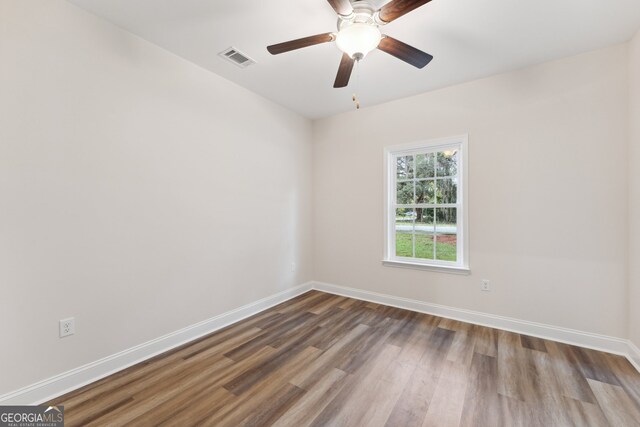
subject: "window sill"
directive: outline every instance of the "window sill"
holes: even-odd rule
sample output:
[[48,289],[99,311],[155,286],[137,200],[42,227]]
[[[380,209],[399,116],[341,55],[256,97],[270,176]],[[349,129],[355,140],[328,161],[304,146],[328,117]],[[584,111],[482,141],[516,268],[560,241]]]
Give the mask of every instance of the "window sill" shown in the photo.
[[451,274],[466,275],[472,274],[468,267],[459,267],[449,266],[431,265],[404,261],[390,260],[383,260],[382,263],[384,266],[400,268],[416,269],[423,270],[447,273]]

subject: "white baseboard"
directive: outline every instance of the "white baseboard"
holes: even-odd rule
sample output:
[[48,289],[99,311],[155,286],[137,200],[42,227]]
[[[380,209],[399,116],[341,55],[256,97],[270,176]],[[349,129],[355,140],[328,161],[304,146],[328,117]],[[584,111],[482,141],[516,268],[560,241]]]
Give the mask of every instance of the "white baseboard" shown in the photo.
[[640,350],[629,340],[575,330],[485,313],[451,307],[357,289],[319,282],[313,282],[312,287],[317,290],[334,294],[409,310],[494,328],[556,341],[625,356],[640,373]]
[[629,353],[627,357],[633,366],[640,372],[640,349],[631,341],[628,342],[629,348]]
[[0,405],[39,404],[79,388],[150,358],[208,334],[279,304],[313,289],[329,293],[433,315],[566,343],[626,356],[633,366],[640,371],[640,350],[631,341],[612,337],[479,312],[456,308],[320,282],[309,282],[249,304],[115,354],[9,393],[0,396]]
[[312,289],[312,284],[309,282],[302,285],[288,289],[279,293],[214,317],[120,352],[12,392],[0,396],[0,405],[39,404],[74,390],[138,363],[191,341],[258,313],[308,291]]

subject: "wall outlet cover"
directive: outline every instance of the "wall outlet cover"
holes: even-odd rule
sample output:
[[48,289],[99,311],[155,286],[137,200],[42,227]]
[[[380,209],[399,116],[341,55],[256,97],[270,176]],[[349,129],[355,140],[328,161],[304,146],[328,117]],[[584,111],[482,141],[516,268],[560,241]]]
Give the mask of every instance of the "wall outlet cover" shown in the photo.
[[63,319],[59,321],[59,337],[61,338],[75,334],[75,318],[66,318],[68,319]]

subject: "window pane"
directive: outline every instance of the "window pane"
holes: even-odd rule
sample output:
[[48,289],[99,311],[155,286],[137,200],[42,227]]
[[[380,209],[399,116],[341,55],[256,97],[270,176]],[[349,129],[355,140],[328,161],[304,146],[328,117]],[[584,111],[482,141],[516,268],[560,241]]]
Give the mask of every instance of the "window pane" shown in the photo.
[[416,181],[416,203],[421,203],[430,204],[435,203],[435,180],[426,180],[424,181]]
[[433,232],[434,222],[434,208],[419,208],[415,210],[415,221],[416,231],[426,231]]
[[436,259],[446,261],[457,261],[457,234],[437,234],[436,237]]
[[[396,211],[396,230],[413,231],[413,225],[416,218],[416,213],[414,209],[410,208],[397,208]],[[403,226],[403,228],[398,228],[399,226]]]
[[434,233],[434,221],[435,209],[431,208],[421,208],[416,209],[415,232],[415,257],[425,259],[434,259],[434,243],[433,239]]
[[414,156],[403,156],[401,157],[397,157],[397,179],[399,180],[406,179],[410,179],[414,178]]
[[400,232],[396,234],[396,256],[401,257],[406,257],[413,258],[413,234],[406,232]]
[[436,235],[436,260],[453,261],[457,260],[457,208],[436,208],[436,223],[435,227]]
[[437,176],[443,177],[444,176],[453,176],[457,175],[457,164],[458,154],[457,150],[450,150],[450,151],[437,152],[437,162],[436,166],[437,172]]
[[455,204],[457,200],[457,178],[446,178],[437,180],[437,203],[442,204]]
[[429,178],[434,177],[435,167],[435,162],[434,153],[428,153],[426,154],[420,154],[416,155],[416,178]]
[[409,257],[413,257],[413,237],[414,223],[416,216],[415,210],[411,208],[403,208],[399,209],[396,209],[395,228],[396,232],[396,256]]
[[414,204],[414,181],[409,181],[407,182],[401,182],[397,183],[397,204]]
[[415,258],[428,259],[434,259],[434,246],[433,233],[432,232],[428,233],[415,233]]
[[457,233],[457,208],[436,208],[436,231],[439,233]]

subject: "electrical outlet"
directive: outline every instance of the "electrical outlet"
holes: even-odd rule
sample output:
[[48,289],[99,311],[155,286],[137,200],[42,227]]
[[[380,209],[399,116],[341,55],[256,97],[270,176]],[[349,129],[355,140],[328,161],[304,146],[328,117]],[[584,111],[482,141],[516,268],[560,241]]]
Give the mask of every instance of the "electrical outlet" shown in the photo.
[[491,290],[490,287],[490,281],[485,279],[481,281],[481,291],[483,291],[487,292]]
[[291,272],[295,272],[296,270],[296,263],[292,262],[291,265]]
[[68,319],[63,319],[59,321],[59,336],[60,338],[72,335],[76,334],[75,333],[75,318],[66,318]]

